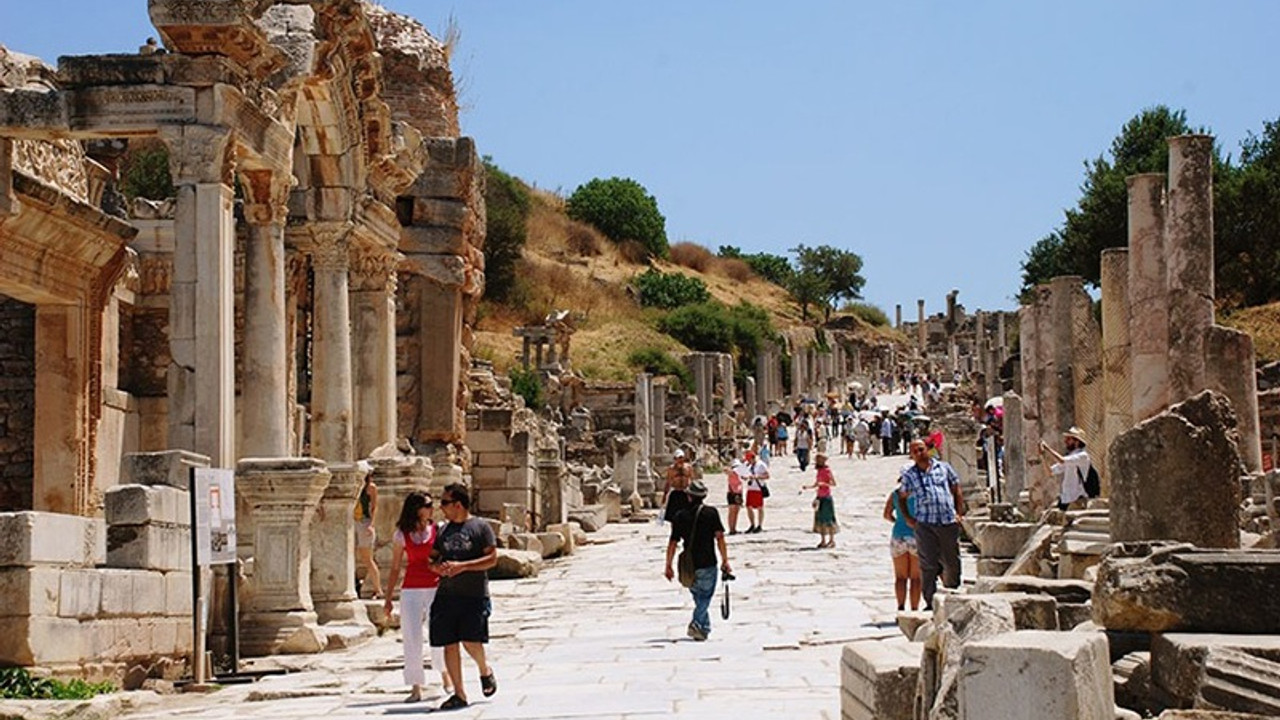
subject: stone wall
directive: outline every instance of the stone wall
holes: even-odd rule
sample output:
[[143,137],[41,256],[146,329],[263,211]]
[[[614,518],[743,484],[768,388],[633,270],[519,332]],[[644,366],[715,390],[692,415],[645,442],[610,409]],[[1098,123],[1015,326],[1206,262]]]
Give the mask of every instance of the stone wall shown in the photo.
[[461,134],[458,122],[458,106],[446,46],[434,39],[417,20],[389,12],[376,5],[366,5],[366,13],[374,33],[378,38],[383,80],[382,97],[390,107],[393,119],[415,125],[427,137],[456,137]]
[[32,508],[32,484],[34,441],[35,372],[35,307],[10,298],[0,298],[0,369],[4,370],[0,382],[0,510],[25,510]]

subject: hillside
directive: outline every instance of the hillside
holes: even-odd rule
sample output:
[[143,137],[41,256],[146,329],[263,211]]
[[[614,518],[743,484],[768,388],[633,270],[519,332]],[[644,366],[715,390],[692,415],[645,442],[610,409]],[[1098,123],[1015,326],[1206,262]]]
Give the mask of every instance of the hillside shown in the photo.
[[[492,361],[501,372],[518,362],[522,341],[511,333],[516,326],[539,323],[552,310],[570,310],[581,318],[570,347],[574,370],[591,379],[626,380],[637,371],[626,362],[629,355],[639,349],[656,348],[677,357],[689,349],[655,328],[660,311],[641,307],[627,289],[633,278],[651,266],[637,249],[616,245],[590,226],[566,217],[563,198],[545,191],[530,189],[531,206],[526,224],[528,236],[516,268],[516,278],[507,303],[499,304],[486,300],[481,306],[474,346],[475,356]],[[741,262],[717,258],[704,249],[686,243],[673,246],[672,261],[653,261],[652,266],[664,273],[677,272],[702,279],[713,298],[731,306],[745,300],[767,311],[780,332],[802,324],[800,310],[781,287],[755,277]],[[867,327],[867,331],[902,337],[893,330]]]
[[1258,364],[1280,361],[1280,302],[1267,304],[1238,310],[1219,320],[1221,324],[1250,334],[1253,337]]

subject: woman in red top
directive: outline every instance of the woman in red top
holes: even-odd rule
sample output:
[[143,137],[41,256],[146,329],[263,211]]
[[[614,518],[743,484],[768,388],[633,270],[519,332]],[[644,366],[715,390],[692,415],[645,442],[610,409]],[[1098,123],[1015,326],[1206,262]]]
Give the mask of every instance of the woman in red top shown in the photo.
[[[405,568],[403,585],[400,593],[401,625],[404,642],[404,680],[413,687],[405,702],[416,702],[422,700],[422,687],[425,683],[423,660],[423,628],[436,593],[440,576],[429,568],[438,530],[432,518],[432,500],[425,492],[413,491],[405,498],[392,540],[393,552],[391,569],[385,594],[384,611],[389,618],[392,610],[392,599],[400,574],[401,566]],[[451,692],[450,678],[445,668],[442,648],[432,647],[432,667],[439,669],[445,695]]]

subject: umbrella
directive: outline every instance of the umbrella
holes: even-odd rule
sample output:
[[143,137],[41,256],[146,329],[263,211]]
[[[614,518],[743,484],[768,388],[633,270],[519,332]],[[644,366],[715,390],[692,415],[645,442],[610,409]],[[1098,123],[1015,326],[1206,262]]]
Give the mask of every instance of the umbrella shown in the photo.
[[923,414],[919,414],[914,416],[913,420],[918,423],[927,423],[931,422],[931,418],[928,416]]
[[1003,396],[996,396],[987,400],[987,401],[984,407],[1003,407]]

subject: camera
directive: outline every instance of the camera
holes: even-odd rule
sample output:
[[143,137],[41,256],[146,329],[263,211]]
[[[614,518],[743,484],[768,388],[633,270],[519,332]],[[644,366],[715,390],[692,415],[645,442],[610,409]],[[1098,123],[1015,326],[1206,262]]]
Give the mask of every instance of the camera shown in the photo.
[[721,576],[721,581],[724,582],[735,580],[737,578],[731,572],[722,569]]

